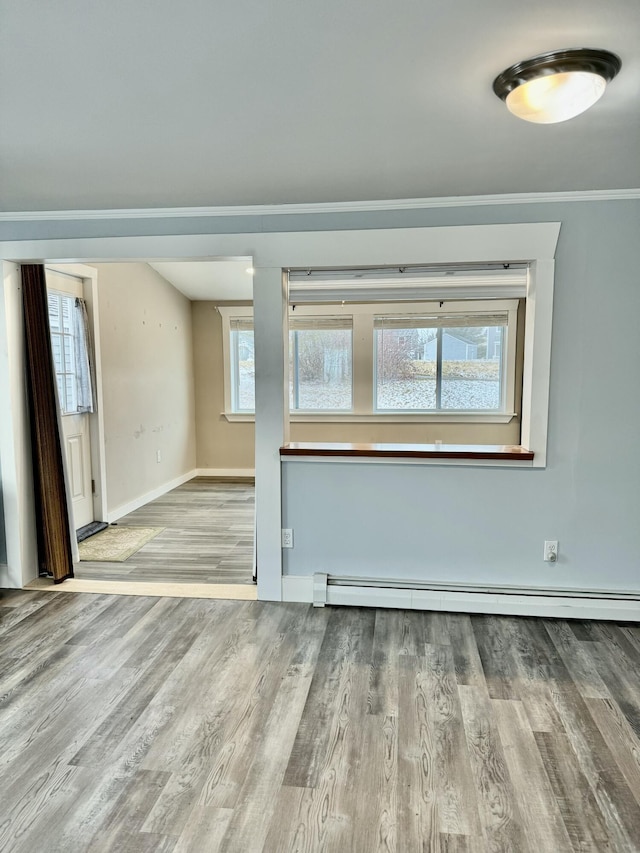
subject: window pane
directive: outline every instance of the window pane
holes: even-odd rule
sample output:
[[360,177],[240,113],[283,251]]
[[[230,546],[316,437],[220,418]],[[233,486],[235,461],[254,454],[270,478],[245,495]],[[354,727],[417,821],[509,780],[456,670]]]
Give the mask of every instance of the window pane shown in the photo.
[[289,335],[290,347],[290,405],[292,410],[352,410],[352,333],[350,329],[326,329],[316,328],[292,330]]
[[71,373],[75,373],[75,351],[73,338],[65,334],[62,339],[63,343],[64,361],[64,372]]
[[234,412],[253,412],[255,408],[255,371],[254,348],[254,335],[253,330],[236,330],[231,330],[232,369],[233,373],[232,406]]
[[75,301],[74,297],[65,296],[61,296],[62,308],[63,331],[67,333],[72,333],[73,329],[73,309]]
[[51,337],[53,358],[56,373],[63,372],[64,369],[62,355],[62,345],[61,336],[56,333],[52,333]]
[[65,391],[65,386],[64,375],[56,373],[56,378],[58,390],[58,394],[60,409],[62,412],[66,412]]
[[467,410],[501,410],[501,376],[502,370],[501,347],[505,327],[490,326],[492,327],[446,328],[442,329],[442,382],[441,405],[442,409]]
[[48,309],[50,328],[53,331],[61,331],[60,314],[60,301],[58,295],[50,293],[48,295]]
[[66,413],[77,412],[76,391],[76,379],[75,375],[66,374],[65,377],[66,404],[64,410]]
[[436,408],[436,374],[437,328],[383,328],[375,330],[376,362],[376,409],[381,410],[428,410]]

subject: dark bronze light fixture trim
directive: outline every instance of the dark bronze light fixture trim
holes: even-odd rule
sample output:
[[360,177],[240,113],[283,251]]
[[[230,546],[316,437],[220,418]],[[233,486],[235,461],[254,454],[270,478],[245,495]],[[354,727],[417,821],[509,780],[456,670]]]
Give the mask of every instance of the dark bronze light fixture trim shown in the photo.
[[509,93],[519,86],[532,80],[547,75],[574,72],[588,72],[596,74],[609,83],[620,71],[622,63],[618,56],[605,50],[581,48],[552,51],[515,64],[498,75],[493,84],[494,93],[504,101]]

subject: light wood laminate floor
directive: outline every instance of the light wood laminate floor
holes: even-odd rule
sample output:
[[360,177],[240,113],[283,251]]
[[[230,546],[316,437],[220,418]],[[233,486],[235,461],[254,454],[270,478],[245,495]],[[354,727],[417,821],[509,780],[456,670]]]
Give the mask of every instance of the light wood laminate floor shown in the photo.
[[30,592],[10,593],[0,601],[0,850],[30,853],[137,853],[330,851],[334,853],[512,851],[516,853],[640,851],[640,626],[358,608],[314,609],[309,605]]
[[82,561],[74,572],[77,578],[95,580],[186,583],[245,584],[252,583],[254,520],[254,484],[199,476],[118,520],[120,526],[150,526],[166,529],[123,563]]

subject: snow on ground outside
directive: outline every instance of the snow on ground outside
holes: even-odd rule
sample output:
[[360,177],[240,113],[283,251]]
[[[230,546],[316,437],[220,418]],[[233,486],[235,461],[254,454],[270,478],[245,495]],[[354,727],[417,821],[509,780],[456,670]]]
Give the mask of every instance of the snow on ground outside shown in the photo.
[[[456,410],[464,409],[497,410],[501,407],[499,381],[444,379],[442,385],[442,408]],[[378,409],[383,410],[422,410],[435,408],[435,380],[396,380],[382,384],[378,389]],[[320,383],[300,382],[299,409],[304,410],[332,409],[337,410],[351,410],[351,381]],[[254,403],[253,373],[240,376],[240,409],[253,410]]]

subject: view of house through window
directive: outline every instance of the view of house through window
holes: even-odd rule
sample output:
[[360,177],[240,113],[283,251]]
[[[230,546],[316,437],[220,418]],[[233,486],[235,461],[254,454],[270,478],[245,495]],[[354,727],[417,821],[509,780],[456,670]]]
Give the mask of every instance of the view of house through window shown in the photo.
[[507,315],[486,318],[480,315],[428,317],[375,317],[376,379],[376,411],[444,411],[498,411],[503,409],[503,376],[501,343],[506,331]]

